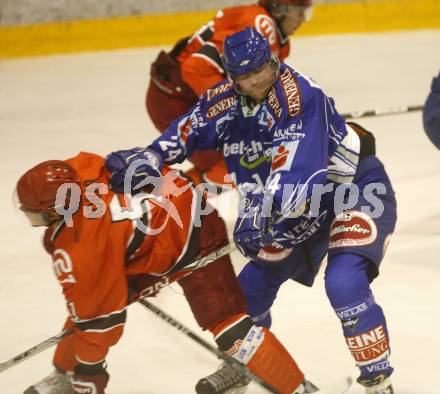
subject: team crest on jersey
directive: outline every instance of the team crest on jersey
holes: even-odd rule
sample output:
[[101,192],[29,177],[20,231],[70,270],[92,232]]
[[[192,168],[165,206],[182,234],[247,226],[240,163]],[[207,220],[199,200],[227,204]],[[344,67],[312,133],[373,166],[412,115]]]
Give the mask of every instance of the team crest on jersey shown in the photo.
[[206,97],[208,101],[221,94],[222,93],[223,93],[232,87],[232,84],[230,83],[225,83],[221,85],[220,85],[213,89],[208,89],[206,92]]
[[290,117],[297,116],[301,111],[301,101],[300,97],[299,88],[295,79],[293,75],[290,70],[286,68],[280,77],[282,83],[281,83],[286,99],[288,107]]
[[235,96],[231,96],[216,103],[210,107],[207,111],[207,118],[212,118],[226,111],[233,106],[233,105],[235,101]]
[[269,105],[273,110],[275,114],[278,119],[280,118],[282,112],[282,108],[275,91],[275,88],[272,88],[269,93],[268,98],[268,103]]
[[373,243],[377,237],[377,227],[373,220],[367,215],[359,211],[346,211],[336,216],[331,226],[330,235],[329,248],[344,247],[353,247],[367,245]]

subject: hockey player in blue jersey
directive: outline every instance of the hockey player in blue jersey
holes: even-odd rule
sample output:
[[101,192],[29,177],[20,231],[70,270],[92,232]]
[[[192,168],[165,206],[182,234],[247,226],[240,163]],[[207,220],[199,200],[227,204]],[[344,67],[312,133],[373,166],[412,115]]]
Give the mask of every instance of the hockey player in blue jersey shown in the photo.
[[428,137],[435,146],[440,150],[440,71],[438,76],[433,79],[431,87],[431,91],[426,100],[423,111],[423,123],[425,131]]
[[[330,303],[341,322],[344,337],[360,371],[358,382],[366,387],[366,394],[393,394],[390,377],[393,371],[388,359],[390,352],[388,330],[382,308],[377,304],[370,288],[370,283],[377,275],[388,241],[394,230],[396,221],[396,202],[391,184],[382,164],[375,155],[374,136],[359,125],[347,122],[336,110],[334,102],[317,84],[297,70],[279,62],[264,38],[255,29],[246,29],[227,38],[224,44],[223,61],[229,78],[208,90],[187,114],[175,120],[166,132],[145,149],[135,149],[111,153],[107,159],[107,167],[112,173],[112,185],[117,189],[136,188],[147,176],[157,175],[162,163],[172,164],[181,162],[195,150],[214,149],[223,152],[228,169],[242,197],[234,232],[234,240],[243,254],[251,259],[238,276],[248,302],[248,311],[254,321],[263,326],[271,326],[270,309],[282,284],[290,279],[311,287],[326,254],[325,287]],[[215,385],[226,373],[224,368],[215,376],[209,376],[199,381],[200,393],[226,392],[225,385]],[[139,159],[139,166],[127,176],[127,170]]]

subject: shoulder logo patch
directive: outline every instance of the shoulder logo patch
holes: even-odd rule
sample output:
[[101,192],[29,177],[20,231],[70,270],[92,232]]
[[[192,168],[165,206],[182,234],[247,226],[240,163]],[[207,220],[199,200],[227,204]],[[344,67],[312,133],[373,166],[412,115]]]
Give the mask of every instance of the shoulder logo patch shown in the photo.
[[276,94],[275,88],[272,88],[269,93],[268,98],[268,103],[269,105],[273,110],[275,114],[278,119],[280,118],[282,112],[282,108],[280,103]]
[[232,84],[228,82],[229,83],[225,83],[218,86],[213,89],[208,89],[206,92],[206,97],[208,101],[219,95],[227,90],[232,87]]
[[293,75],[287,67],[281,75],[280,74],[281,84],[287,101],[289,113],[291,117],[297,116],[301,111],[301,103],[299,89],[296,81]]
[[235,96],[231,96],[216,103],[209,107],[207,111],[207,118],[212,118],[216,116],[221,113],[225,112],[227,110],[232,107],[236,99]]

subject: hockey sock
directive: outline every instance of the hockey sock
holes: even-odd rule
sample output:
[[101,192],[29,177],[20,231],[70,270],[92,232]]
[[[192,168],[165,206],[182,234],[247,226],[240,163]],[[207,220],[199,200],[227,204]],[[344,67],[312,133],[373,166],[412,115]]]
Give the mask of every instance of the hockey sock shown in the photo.
[[389,376],[393,371],[388,359],[390,353],[389,338],[385,317],[382,308],[377,304],[369,287],[367,272],[369,260],[361,256],[350,254],[343,254],[331,257],[326,273],[326,291],[332,305],[342,324],[343,332],[347,345],[361,372],[361,377],[366,381],[371,380],[380,375]]

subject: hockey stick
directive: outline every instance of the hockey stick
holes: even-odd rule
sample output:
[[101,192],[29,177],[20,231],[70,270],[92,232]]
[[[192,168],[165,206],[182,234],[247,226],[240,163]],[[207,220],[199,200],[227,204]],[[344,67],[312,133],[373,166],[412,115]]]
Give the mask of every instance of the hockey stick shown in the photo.
[[399,107],[384,109],[377,109],[361,111],[355,111],[347,113],[341,115],[347,119],[354,119],[366,117],[383,116],[387,115],[400,114],[422,110],[424,106],[422,105],[417,105],[413,106],[407,106]]
[[[157,280],[151,285],[130,297],[130,304],[142,298],[157,292],[162,288],[165,287],[179,279],[191,274],[195,270],[199,269],[213,262],[219,258],[228,254],[235,249],[235,245],[230,243],[212,252],[205,256],[198,258],[188,265],[177,275],[165,275],[157,278]],[[49,338],[5,362],[0,363],[0,373],[28,359],[60,342],[65,338],[73,334],[74,330],[69,328]]]
[[[222,352],[210,344],[201,337],[184,325],[162,310],[145,299],[140,299],[138,302],[148,309],[167,323],[178,330],[219,358],[223,359],[227,364],[238,371],[242,371],[246,367],[233,358]],[[246,374],[256,383],[271,393],[279,393],[277,390],[253,373],[247,370]]]

